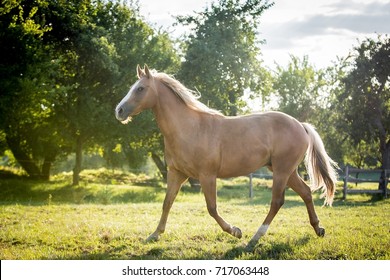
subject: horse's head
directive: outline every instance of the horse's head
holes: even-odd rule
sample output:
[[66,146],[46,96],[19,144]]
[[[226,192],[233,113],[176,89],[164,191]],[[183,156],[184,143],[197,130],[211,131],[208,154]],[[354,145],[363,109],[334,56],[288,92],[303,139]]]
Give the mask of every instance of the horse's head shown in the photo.
[[143,70],[138,64],[137,69],[137,73],[139,80],[135,83],[132,86],[127,94],[116,107],[115,112],[116,118],[124,124],[129,123],[127,122],[131,121],[132,116],[139,114],[143,110],[151,108],[156,104],[157,97],[157,93],[154,84],[154,78],[146,64]]

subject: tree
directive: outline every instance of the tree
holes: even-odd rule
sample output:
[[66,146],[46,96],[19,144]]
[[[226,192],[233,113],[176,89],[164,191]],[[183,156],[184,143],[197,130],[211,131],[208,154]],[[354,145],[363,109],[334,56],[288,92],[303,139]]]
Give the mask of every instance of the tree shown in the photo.
[[[167,32],[154,30],[139,18],[135,12],[128,9],[124,6],[116,4],[115,9],[120,9],[112,14],[122,14],[121,19],[127,24],[119,24],[117,19],[114,19],[114,24],[110,24],[110,37],[115,46],[117,55],[116,62],[120,72],[119,79],[114,87],[112,91],[115,101],[111,103],[113,109],[129,89],[129,86],[136,81],[135,71],[137,64],[148,64],[161,71],[165,71],[169,73],[176,73],[180,65],[180,59]],[[164,162],[161,158],[163,149],[163,141],[156,124],[153,120],[153,115],[149,113],[141,114],[125,127],[119,124],[112,114],[110,109],[108,118],[112,119],[115,123],[110,126],[111,133],[105,133],[104,146],[106,156],[110,155],[114,157],[119,155],[119,151],[123,151],[127,165],[133,168],[139,168],[146,160],[148,155],[151,155],[153,160],[159,169],[164,178],[166,175],[166,167]],[[116,146],[121,148],[115,150]]]
[[[156,32],[141,19],[136,8],[132,8],[117,1],[62,0],[56,1],[5,1],[0,10],[0,32],[2,57],[0,63],[1,117],[2,123],[1,129],[5,132],[8,145],[21,165],[31,177],[41,173],[41,169],[48,174],[47,162],[52,162],[58,153],[75,152],[76,156],[73,183],[78,183],[83,151],[98,146],[113,150],[119,142],[124,144],[125,149],[138,149],[139,145],[130,145],[131,138],[124,134],[135,135],[141,130],[129,132],[132,126],[126,130],[115,119],[113,112],[115,106],[134,81],[134,70],[138,63],[148,63],[163,70],[177,68],[179,60],[175,54],[171,41],[166,33]],[[35,163],[37,157],[45,159],[40,169]],[[141,117],[141,128],[152,121]],[[151,140],[150,148],[155,146],[156,141]],[[143,141],[155,138],[144,136]]]
[[340,116],[340,122],[343,128],[355,145],[363,143],[378,143],[377,149],[381,155],[378,160],[382,168],[390,169],[390,38],[387,36],[378,36],[377,40],[371,39],[366,39],[357,47],[355,47],[348,60],[350,69],[347,75],[342,80],[340,86],[342,89],[341,93],[338,97],[338,104],[337,108]]
[[11,0],[2,2],[0,9],[0,112],[0,129],[5,133],[7,145],[12,151],[16,159],[29,175],[33,178],[40,178],[47,179],[50,172],[50,166],[58,152],[58,148],[53,144],[57,139],[53,132],[53,127],[50,122],[51,114],[51,108],[43,97],[43,93],[49,80],[45,74],[51,67],[50,58],[46,55],[51,48],[43,42],[44,36],[51,30],[51,26],[46,23],[44,15],[38,12],[49,4],[45,1],[21,1]]
[[197,89],[202,95],[201,100],[205,103],[219,110],[228,115],[237,115],[245,104],[242,99],[245,90],[250,89],[254,91],[259,90],[259,85],[262,74],[259,57],[260,53],[259,44],[256,34],[259,19],[263,12],[273,5],[267,1],[257,0],[221,0],[210,7],[206,7],[204,11],[191,16],[178,17],[178,22],[185,25],[193,25],[193,34],[188,37],[186,44],[185,59],[178,74],[179,79],[189,87]]
[[[95,26],[90,19],[94,13],[94,7],[91,1],[12,1],[4,3],[3,16],[6,20],[3,25],[1,34],[4,39],[4,54],[13,53],[20,51],[21,61],[19,57],[4,58],[1,69],[6,73],[8,67],[13,70],[5,76],[7,80],[1,84],[7,98],[2,99],[2,107],[6,108],[4,116],[6,120],[4,128],[8,145],[17,160],[31,177],[41,177],[40,172],[33,160],[38,151],[46,152],[50,151],[51,156],[50,160],[53,161],[60,145],[55,136],[59,135],[67,142],[63,134],[76,135],[76,154],[79,155],[85,134],[82,128],[88,121],[87,117],[93,116],[83,106],[87,100],[92,89],[101,90],[101,85],[107,81],[111,81],[110,76],[115,65],[111,62],[110,46],[104,36],[102,30]],[[46,171],[45,177],[48,178],[49,169],[46,165],[41,168]],[[102,106],[96,106],[93,112],[97,113]],[[94,79],[89,75],[90,71],[94,71]],[[77,106],[72,106],[72,101]],[[43,120],[40,116],[47,117]]]
[[[82,153],[85,148],[97,145],[104,147],[116,147],[118,141],[122,144],[123,150],[134,159],[140,154],[137,150],[144,149],[135,143],[143,140],[130,142],[132,138],[123,134],[126,130],[116,121],[112,112],[117,102],[121,99],[131,83],[128,78],[129,72],[133,73],[137,63],[147,62],[163,69],[173,67],[178,60],[174,54],[171,42],[166,34],[156,32],[141,20],[137,13],[137,9],[130,9],[119,2],[101,1],[91,4],[85,5],[84,1],[81,7],[75,7],[76,18],[82,18],[82,21],[70,22],[75,32],[75,36],[67,39],[67,50],[63,56],[64,60],[63,73],[60,77],[58,84],[66,88],[66,95],[59,95],[57,114],[66,121],[63,137],[74,143],[73,145],[76,156],[75,167],[73,173],[73,184],[77,186],[79,179],[79,174],[82,168]],[[140,137],[146,130],[141,130],[145,123],[131,134]],[[147,125],[151,119],[143,118]],[[151,139],[150,135],[142,140]]]
[[277,66],[276,72],[273,79],[274,79],[273,86],[274,93],[278,99],[278,110],[286,113],[298,119],[303,122],[311,121],[317,110],[321,108],[320,100],[321,96],[321,90],[325,83],[322,71],[316,69],[310,64],[307,56],[304,56],[302,60],[295,56],[291,55],[291,60],[285,70],[282,66]]

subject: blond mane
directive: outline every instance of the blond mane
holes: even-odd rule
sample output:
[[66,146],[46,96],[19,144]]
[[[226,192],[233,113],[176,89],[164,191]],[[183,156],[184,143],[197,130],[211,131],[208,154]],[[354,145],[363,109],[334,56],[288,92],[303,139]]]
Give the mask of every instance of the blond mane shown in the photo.
[[152,72],[154,78],[156,78],[166,86],[185,104],[190,108],[196,111],[216,115],[222,115],[222,113],[217,110],[210,108],[198,100],[201,96],[200,94],[187,88],[177,80],[173,77],[167,74],[158,72],[154,70]]

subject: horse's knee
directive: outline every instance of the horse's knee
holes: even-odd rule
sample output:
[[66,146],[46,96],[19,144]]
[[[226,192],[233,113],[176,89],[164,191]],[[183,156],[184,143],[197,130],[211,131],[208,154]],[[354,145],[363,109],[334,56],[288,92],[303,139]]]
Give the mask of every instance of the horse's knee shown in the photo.
[[271,206],[272,207],[276,209],[279,209],[284,205],[285,201],[284,197],[283,197],[276,199],[272,199]]

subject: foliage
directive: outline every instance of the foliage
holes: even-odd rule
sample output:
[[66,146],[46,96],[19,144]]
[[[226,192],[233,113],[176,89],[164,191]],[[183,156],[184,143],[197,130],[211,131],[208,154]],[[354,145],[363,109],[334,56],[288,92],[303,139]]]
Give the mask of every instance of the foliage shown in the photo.
[[[363,168],[371,168],[380,167],[383,156],[377,146],[383,146],[384,140],[380,141],[379,137],[372,133],[378,123],[378,116],[383,116],[384,128],[388,126],[386,117],[389,111],[386,101],[388,97],[388,83],[384,77],[383,92],[375,94],[364,93],[364,88],[371,88],[370,83],[374,81],[374,87],[380,90],[376,77],[369,78],[372,71],[370,67],[379,67],[383,73],[387,69],[380,65],[386,60],[386,54],[382,55],[381,59],[373,62],[366,61],[369,54],[365,46],[365,51],[361,50],[355,54],[351,54],[348,58],[340,59],[330,68],[317,70],[310,64],[307,57],[299,58],[291,56],[291,60],[285,69],[279,65],[272,76],[272,92],[278,101],[277,109],[295,117],[299,120],[309,122],[315,125],[323,138],[327,150],[333,159],[341,166],[348,164]],[[381,112],[369,105],[370,102],[377,102],[382,99]],[[365,53],[366,58],[358,58],[359,53]],[[380,98],[376,101],[371,100],[376,96]],[[375,45],[372,40],[371,47]],[[366,62],[357,62],[361,60]]]
[[[159,147],[160,142],[155,140],[156,127],[150,125],[151,119],[150,115],[140,118],[138,128],[134,126],[124,129],[114,118],[113,109],[135,79],[134,69],[138,63],[147,62],[163,70],[174,70],[178,65],[179,61],[170,39],[166,33],[155,31],[142,20],[138,13],[137,7],[131,7],[132,3],[122,3],[117,1],[6,1],[0,10],[1,22],[1,52],[19,55],[2,56],[0,63],[1,76],[0,81],[1,97],[0,101],[2,126],[6,136],[7,143],[18,161],[32,177],[40,177],[45,168],[44,178],[48,178],[51,164],[59,155],[76,152],[75,183],[77,185],[78,173],[82,170],[82,152],[99,147],[105,151],[104,155],[114,158],[116,154],[111,151],[120,143],[131,157],[130,162],[140,164],[147,155],[145,149]],[[131,142],[146,143],[144,150],[133,148],[138,145]],[[43,160],[42,170],[36,163]],[[153,129],[143,130],[146,126]]]
[[374,143],[378,144],[377,149],[381,155],[379,160],[383,168],[390,169],[390,38],[387,36],[378,36],[378,40],[367,39],[355,48],[348,61],[350,70],[346,76],[341,81],[342,92],[338,97],[336,108],[340,117],[340,125],[348,135],[355,145],[361,143]]
[[[220,0],[212,3],[202,11],[186,16],[177,17],[177,23],[189,26],[192,32],[183,40],[182,49],[176,50],[175,43],[166,32],[151,28],[141,16],[136,2],[93,0],[50,1],[46,0],[7,0],[0,3],[0,139],[0,153],[11,150],[14,158],[32,178],[49,179],[52,164],[75,152],[75,185],[82,168],[82,154],[97,153],[104,157],[108,167],[123,167],[140,168],[149,154],[164,173],[163,142],[151,113],[142,113],[127,126],[123,126],[114,119],[113,109],[136,79],[135,65],[146,63],[160,71],[177,74],[178,79],[201,93],[201,101],[231,116],[245,112],[246,100],[261,97],[263,105],[273,97],[277,97],[277,109],[315,125],[323,138],[328,152],[340,165],[351,164],[361,167],[390,167],[390,79],[390,37],[378,35],[377,39],[365,39],[347,58],[337,61],[333,67],[317,70],[309,62],[308,57],[299,58],[292,56],[287,68],[278,66],[274,73],[262,67],[260,47],[261,41],[257,32],[261,15],[274,4],[261,0]],[[180,62],[179,52],[184,55]]]
[[[43,92],[46,88],[47,80],[47,74],[50,70],[50,60],[46,54],[51,49],[43,43],[43,36],[51,30],[51,26],[45,22],[45,18],[39,11],[49,4],[44,1],[3,1],[0,7],[0,42],[0,51],[1,55],[0,62],[0,128],[6,135],[5,140],[17,160],[32,177],[47,177],[47,168],[56,153],[57,145],[52,145],[57,139],[53,132],[53,127],[49,120],[51,116],[50,104],[43,98]],[[37,164],[36,160],[42,160],[43,164],[40,168]],[[39,103],[35,100],[43,100]]]
[[182,16],[177,18],[179,23],[190,26],[194,26],[192,29],[193,33],[188,38],[186,43],[185,58],[178,75],[179,79],[189,87],[196,88],[202,95],[202,101],[212,107],[220,110],[224,113],[230,115],[236,115],[245,105],[242,99],[245,90],[249,89],[255,92],[260,90],[260,81],[264,74],[260,64],[259,56],[260,52],[258,39],[256,35],[257,23],[259,18],[265,10],[272,6],[268,1],[256,0],[220,0],[218,3],[213,3],[203,11],[189,16]]
[[295,56],[291,55],[291,60],[285,70],[282,66],[277,66],[274,76],[273,89],[275,94],[278,99],[278,110],[286,113],[294,117],[303,122],[311,121],[315,115],[314,112],[321,108],[321,90],[324,85],[324,81],[322,71],[317,70],[310,64],[307,56],[304,56],[302,60]]

